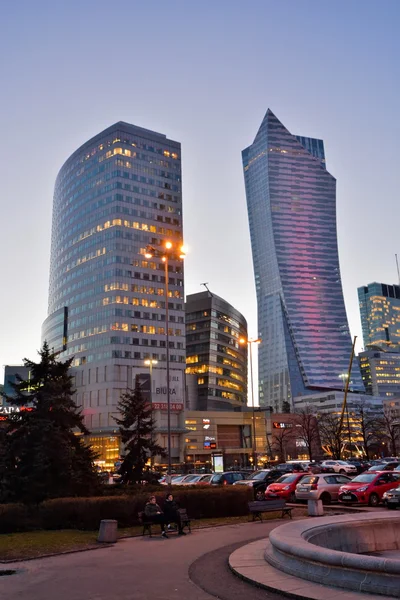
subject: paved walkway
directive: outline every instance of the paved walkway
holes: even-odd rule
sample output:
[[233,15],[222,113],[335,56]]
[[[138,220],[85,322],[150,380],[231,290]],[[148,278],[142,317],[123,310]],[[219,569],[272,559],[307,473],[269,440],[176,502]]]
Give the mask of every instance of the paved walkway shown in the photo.
[[282,597],[277,594],[263,590],[259,590],[240,580],[230,573],[227,563],[228,556],[234,549],[250,541],[266,537],[273,528],[283,523],[281,519],[261,523],[249,523],[199,530],[184,537],[170,536],[169,540],[159,537],[133,538],[122,540],[112,547],[6,565],[9,568],[16,568],[21,572],[0,579],[0,597],[9,600],[110,600],[114,598],[121,600],[182,600],[188,598],[192,600],[209,600],[216,597],[226,600],[243,599],[246,595],[254,600],[263,598],[274,600]]

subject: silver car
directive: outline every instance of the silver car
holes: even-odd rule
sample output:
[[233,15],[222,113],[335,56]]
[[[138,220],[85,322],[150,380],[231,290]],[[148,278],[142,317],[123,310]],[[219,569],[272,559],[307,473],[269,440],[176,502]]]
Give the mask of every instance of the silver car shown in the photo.
[[314,474],[303,477],[296,487],[295,495],[297,500],[322,500],[323,504],[329,504],[333,501],[338,501],[338,496],[339,488],[343,485],[350,482],[351,478],[341,474],[331,473],[327,473],[323,474]]

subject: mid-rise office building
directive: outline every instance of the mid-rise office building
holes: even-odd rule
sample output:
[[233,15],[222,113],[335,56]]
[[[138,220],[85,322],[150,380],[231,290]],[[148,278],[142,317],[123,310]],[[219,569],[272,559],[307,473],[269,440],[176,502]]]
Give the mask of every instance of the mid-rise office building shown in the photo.
[[[215,294],[208,291],[186,296],[186,375],[195,375],[197,385],[187,386],[191,394],[197,397],[189,399],[188,406],[201,410],[227,410],[238,409],[247,405],[247,323],[243,315],[227,302]],[[239,343],[242,338],[245,343]]]
[[385,398],[392,397],[400,397],[400,353],[380,351],[378,348],[372,348],[358,354],[364,385],[367,393]]
[[358,294],[362,328],[364,347],[366,349],[370,346],[374,346],[389,351],[393,350],[400,351],[400,286],[374,282],[358,288]]
[[[161,134],[119,121],[86,142],[71,155],[60,170],[56,182],[54,195],[48,316],[43,326],[42,339],[60,353],[60,359],[73,358],[77,404],[82,407],[86,425],[91,432],[90,442],[100,454],[105,467],[110,467],[119,455],[120,447],[114,418],[121,392],[134,386],[135,375],[149,369],[143,365],[145,360],[154,360],[152,372],[156,418],[161,436],[166,429],[166,359],[166,301],[169,309],[169,349],[171,399],[173,408],[172,421],[172,461],[179,457],[179,432],[178,413],[183,407],[185,355],[185,339],[183,265],[179,257],[182,239],[181,145]],[[150,245],[161,252],[167,240],[172,242],[168,276],[169,296],[165,295],[165,266],[160,257],[146,259],[146,246]]]
[[[322,140],[292,135],[269,109],[253,142],[242,154],[250,230],[258,307],[258,332],[262,340],[259,351],[260,406],[271,406],[276,411],[282,410],[283,402],[292,403],[293,397],[312,393],[317,390],[341,389],[340,374],[348,371],[352,345],[343,296],[338,255],[336,227],[336,179],[326,170],[324,145]],[[351,377],[353,390],[364,391],[358,364],[354,363]]]

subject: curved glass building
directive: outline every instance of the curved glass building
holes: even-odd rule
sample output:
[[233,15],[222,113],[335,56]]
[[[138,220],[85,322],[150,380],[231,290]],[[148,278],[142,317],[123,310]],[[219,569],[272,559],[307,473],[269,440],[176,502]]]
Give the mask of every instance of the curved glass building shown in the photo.
[[[326,170],[323,141],[292,135],[269,109],[252,144],[242,154],[255,277],[258,306],[259,335],[262,339],[259,350],[260,405],[271,406],[279,412],[284,401],[292,403],[292,398],[322,389],[342,389],[343,381],[340,376],[348,371],[351,351],[351,340],[343,297],[338,254],[336,227],[336,179]],[[364,391],[359,368],[355,360],[351,377],[351,390]]]
[[[43,326],[42,338],[64,358],[73,357],[78,404],[83,407],[86,424],[91,431],[103,435],[114,432],[116,425],[113,418],[121,391],[133,386],[134,376],[140,371],[149,371],[144,365],[145,360],[158,361],[152,376],[159,381],[158,390],[166,389],[166,300],[169,308],[169,354],[171,373],[176,388],[173,397],[175,410],[183,406],[183,381],[185,361],[183,262],[173,256],[169,261],[169,298],[165,298],[165,268],[161,258],[145,259],[145,248],[148,244],[161,249],[167,238],[176,246],[182,245],[181,145],[161,134],[125,123],[120,121],[89,140],[71,155],[60,170],[55,184],[52,231],[48,316]],[[158,405],[162,409],[165,399],[160,396]],[[103,439],[97,445],[104,447]]]

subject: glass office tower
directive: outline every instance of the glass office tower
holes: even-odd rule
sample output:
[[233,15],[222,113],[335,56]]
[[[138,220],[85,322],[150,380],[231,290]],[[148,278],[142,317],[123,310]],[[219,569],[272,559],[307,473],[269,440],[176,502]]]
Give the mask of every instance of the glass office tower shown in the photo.
[[358,288],[358,294],[364,345],[365,348],[372,346],[376,346],[390,352],[395,351],[400,352],[400,286],[375,282]]
[[[155,360],[152,375],[156,397],[160,430],[166,427],[165,397],[166,393],[166,300],[169,308],[169,339],[170,383],[174,412],[183,408],[185,347],[183,264],[176,255],[169,259],[169,298],[165,298],[165,267],[161,258],[145,259],[145,247],[149,244],[160,250],[167,239],[177,247],[182,245],[181,146],[161,134],[125,123],[119,122],[92,138],[73,153],[60,170],[56,182],[54,195],[48,316],[43,326],[42,338],[64,358],[73,357],[77,403],[82,406],[86,424],[93,434],[92,444],[104,455],[115,458],[119,453],[114,416],[121,391],[134,385],[135,374],[148,370],[143,361]],[[179,440],[173,436],[172,444],[179,452]],[[172,415],[172,427],[178,426],[177,415]]]
[[[292,404],[292,398],[322,389],[341,389],[343,384],[340,375],[348,371],[351,349],[351,341],[341,284],[336,231],[336,180],[326,169],[323,141],[292,135],[269,109],[252,144],[242,154],[257,295],[259,334],[262,339],[259,349],[260,404],[281,411],[284,400]],[[351,390],[364,390],[358,365],[354,363],[351,379]]]

